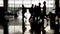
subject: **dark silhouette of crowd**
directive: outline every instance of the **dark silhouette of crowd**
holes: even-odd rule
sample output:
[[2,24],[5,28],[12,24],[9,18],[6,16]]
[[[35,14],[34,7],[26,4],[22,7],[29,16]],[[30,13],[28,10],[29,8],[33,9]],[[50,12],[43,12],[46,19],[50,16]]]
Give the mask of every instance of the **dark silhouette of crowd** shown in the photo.
[[[31,34],[33,34],[33,32],[35,32],[35,34],[41,34],[41,30],[43,34],[46,34],[46,31],[44,30],[46,27],[44,27],[44,19],[47,19],[48,22],[48,19],[47,18],[48,18],[49,15],[49,18],[50,18],[50,27],[51,27],[51,29],[53,29],[55,32],[54,34],[57,34],[58,33],[57,31],[58,31],[57,29],[59,28],[57,27],[58,26],[58,24],[55,24],[55,17],[58,16],[54,13],[51,12],[48,15],[46,14],[46,1],[43,2],[43,7],[41,8],[41,3],[39,3],[39,5],[37,6],[37,5],[32,4],[31,8],[29,8],[29,11],[31,15],[29,19],[29,22],[30,22],[30,27],[31,27],[30,33],[31,32]],[[23,26],[22,26],[23,28],[22,28],[23,29],[23,34],[24,34],[25,30],[26,30],[25,24],[23,19],[26,17],[24,15],[26,11],[26,8],[24,8],[24,5],[22,5],[22,16],[23,16],[23,19],[22,19],[23,20],[23,24],[22,24]],[[42,11],[41,9],[43,9]],[[58,23],[58,20],[57,23]],[[46,18],[47,17],[47,18]]]

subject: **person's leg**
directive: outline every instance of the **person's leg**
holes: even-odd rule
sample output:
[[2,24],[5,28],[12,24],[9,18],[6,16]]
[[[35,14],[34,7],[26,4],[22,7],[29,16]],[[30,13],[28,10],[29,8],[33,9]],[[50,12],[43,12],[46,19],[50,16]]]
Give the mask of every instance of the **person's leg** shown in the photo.
[[44,29],[44,19],[42,19],[42,30],[43,34],[47,34],[46,33]]
[[31,30],[30,28],[30,33],[33,34],[33,29],[34,25],[32,21],[30,24]]
[[26,30],[24,19],[24,14],[21,16],[23,16],[22,19],[22,30],[23,30],[22,34],[24,34],[24,33]]
[[55,29],[54,34],[59,34],[59,26],[60,25],[56,24],[55,28],[54,31]]

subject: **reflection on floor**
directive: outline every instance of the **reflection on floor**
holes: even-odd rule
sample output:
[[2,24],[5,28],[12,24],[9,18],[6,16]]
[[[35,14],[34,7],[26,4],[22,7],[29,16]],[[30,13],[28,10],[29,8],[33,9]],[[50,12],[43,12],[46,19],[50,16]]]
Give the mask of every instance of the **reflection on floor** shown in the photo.
[[[46,34],[53,34],[54,32],[54,30],[50,29],[50,26],[48,26],[45,28]],[[24,34],[32,34],[28,31],[30,30],[30,26],[26,26],[27,29]],[[41,33],[42,34],[42,30]]]
[[[18,25],[14,26],[15,25],[11,26],[10,24],[9,29],[9,34],[22,34],[22,26]],[[54,30],[50,29],[50,26],[48,26],[44,29],[46,30],[46,34],[53,34],[54,32]],[[26,26],[27,29],[24,34],[30,34],[29,29],[30,31],[30,26]],[[0,29],[0,34],[3,34],[3,29]]]
[[18,25],[14,26],[9,26],[9,34],[22,34],[22,26]]
[[3,29],[0,29],[0,34],[3,34]]

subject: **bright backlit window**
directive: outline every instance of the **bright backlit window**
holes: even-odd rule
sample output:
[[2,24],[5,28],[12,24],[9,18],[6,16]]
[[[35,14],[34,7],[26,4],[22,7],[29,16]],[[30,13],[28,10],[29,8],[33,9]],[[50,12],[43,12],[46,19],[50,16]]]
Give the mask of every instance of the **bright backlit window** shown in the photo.
[[25,7],[31,7],[32,4],[37,5],[38,5],[39,1],[41,3],[41,7],[43,7],[43,2],[46,1],[46,6],[49,7],[54,7],[55,5],[55,4],[54,0],[9,0],[8,3],[8,7],[22,7],[22,5],[23,3]]
[[22,0],[8,0],[8,7],[22,7]]
[[3,5],[3,0],[0,0],[0,7],[4,6]]

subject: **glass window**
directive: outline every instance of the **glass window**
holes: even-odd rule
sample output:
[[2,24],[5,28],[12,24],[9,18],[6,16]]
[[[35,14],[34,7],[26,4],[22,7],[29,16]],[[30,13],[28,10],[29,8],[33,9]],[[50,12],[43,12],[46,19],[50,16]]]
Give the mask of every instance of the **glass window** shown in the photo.
[[[22,3],[23,4],[28,7],[31,7],[31,4],[38,5],[39,1],[41,3],[41,7],[43,7],[43,2],[46,1],[46,6],[49,7],[54,7],[55,6],[54,3],[55,3],[54,0],[9,0],[8,3],[9,4],[8,7],[22,7]],[[27,6],[28,5],[30,6]]]
[[8,7],[22,7],[22,0],[8,0]]
[[30,4],[38,5],[39,1],[41,3],[41,7],[43,7],[43,2],[46,1],[46,6],[49,7],[54,7],[54,0],[22,0],[23,2],[22,3],[28,7],[30,7],[25,4],[32,5]]
[[0,7],[3,6],[3,0],[0,0]]

